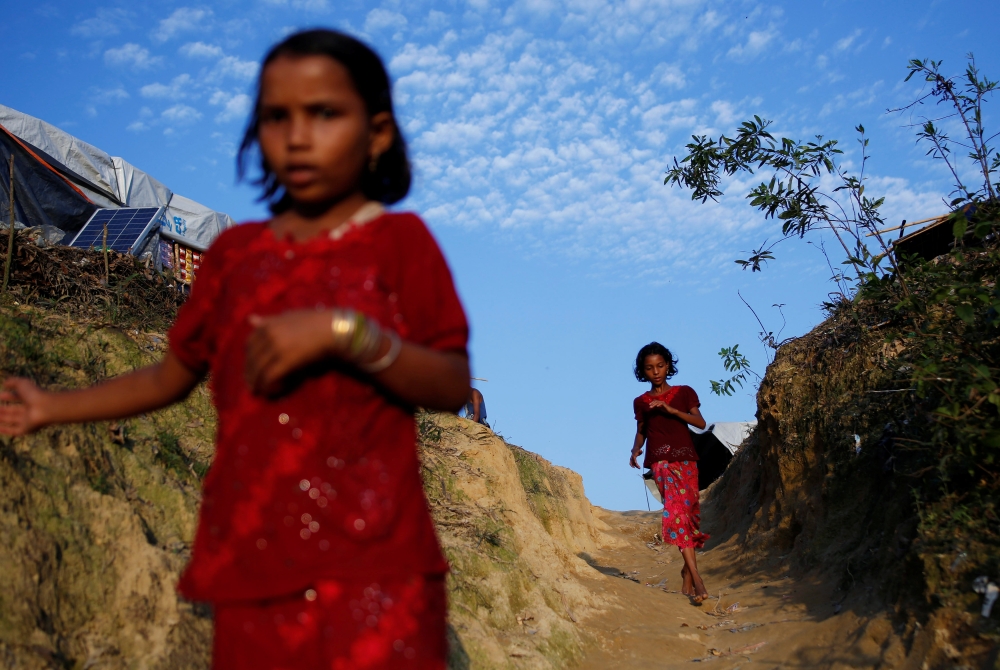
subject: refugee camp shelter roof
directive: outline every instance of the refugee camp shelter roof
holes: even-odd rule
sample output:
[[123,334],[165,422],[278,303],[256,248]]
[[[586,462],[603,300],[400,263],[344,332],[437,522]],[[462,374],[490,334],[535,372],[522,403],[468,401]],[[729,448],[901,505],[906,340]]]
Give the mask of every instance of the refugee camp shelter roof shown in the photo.
[[733,454],[737,450],[756,425],[756,421],[748,422],[719,422],[709,425],[705,431],[711,431]]
[[0,104],[0,126],[19,141],[20,148],[52,167],[81,190],[83,195],[99,208],[138,207],[165,207],[160,234],[177,240],[196,249],[204,250],[221,231],[235,224],[232,218],[173,192],[160,182],[120,157],[112,156],[97,148],[42,120]]

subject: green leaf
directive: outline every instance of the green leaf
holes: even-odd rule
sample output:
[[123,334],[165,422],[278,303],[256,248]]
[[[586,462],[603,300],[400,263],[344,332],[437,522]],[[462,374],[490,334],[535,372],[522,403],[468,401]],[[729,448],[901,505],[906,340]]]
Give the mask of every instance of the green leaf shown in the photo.
[[956,239],[960,239],[964,237],[967,230],[968,222],[964,215],[957,215],[953,227],[953,234]]
[[971,305],[960,304],[955,306],[955,312],[965,323],[970,324],[974,323],[974,311]]

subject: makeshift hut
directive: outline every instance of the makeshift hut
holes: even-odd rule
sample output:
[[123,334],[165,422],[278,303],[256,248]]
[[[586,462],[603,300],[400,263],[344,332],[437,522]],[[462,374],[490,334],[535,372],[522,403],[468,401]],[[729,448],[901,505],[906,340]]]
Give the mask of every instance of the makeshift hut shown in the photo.
[[0,181],[4,186],[0,195],[0,212],[8,212],[10,187],[9,163],[14,156],[14,185],[15,219],[17,224],[41,229],[43,238],[48,242],[83,247],[103,247],[106,235],[108,248],[146,258],[159,269],[172,269],[181,281],[190,283],[199,264],[200,256],[221,231],[235,224],[232,218],[173,192],[151,176],[119,157],[114,157],[42,120],[0,104]]

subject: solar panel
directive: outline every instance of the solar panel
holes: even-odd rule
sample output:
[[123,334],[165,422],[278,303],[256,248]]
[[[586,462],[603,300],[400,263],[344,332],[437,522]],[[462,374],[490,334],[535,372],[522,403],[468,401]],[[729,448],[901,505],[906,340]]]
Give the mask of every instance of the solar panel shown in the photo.
[[133,253],[137,251],[157,221],[163,208],[151,207],[138,208],[98,209],[71,242],[70,246],[80,248],[99,248],[103,246],[105,224],[107,227],[107,247],[112,250],[124,253]]

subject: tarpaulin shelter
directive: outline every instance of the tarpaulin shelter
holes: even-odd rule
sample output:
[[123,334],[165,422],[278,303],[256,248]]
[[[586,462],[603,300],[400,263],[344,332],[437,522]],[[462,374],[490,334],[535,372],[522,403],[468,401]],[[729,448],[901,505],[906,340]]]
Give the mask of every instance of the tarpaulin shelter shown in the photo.
[[70,243],[91,219],[103,211],[106,219],[114,216],[114,210],[139,207],[151,213],[140,244],[129,246],[126,250],[151,256],[158,266],[177,264],[178,252],[197,255],[204,251],[221,231],[235,224],[232,218],[173,192],[151,176],[119,157],[112,156],[42,120],[0,104],[0,180],[4,185],[0,197],[0,212],[7,212],[9,205],[9,162],[12,154],[15,158],[15,220],[25,226],[42,228],[45,238],[51,242]]
[[[957,244],[972,247],[982,246],[974,233],[974,226],[970,224],[978,207],[970,202],[954,212],[938,215],[911,222],[904,220],[902,224],[866,234],[871,237],[898,231],[899,238],[889,241],[889,246],[899,267],[904,268],[914,258],[930,261],[937,257],[951,252]],[[967,228],[964,236],[960,241],[955,238],[955,222],[964,215]],[[885,254],[878,254],[875,258],[880,258]]]

